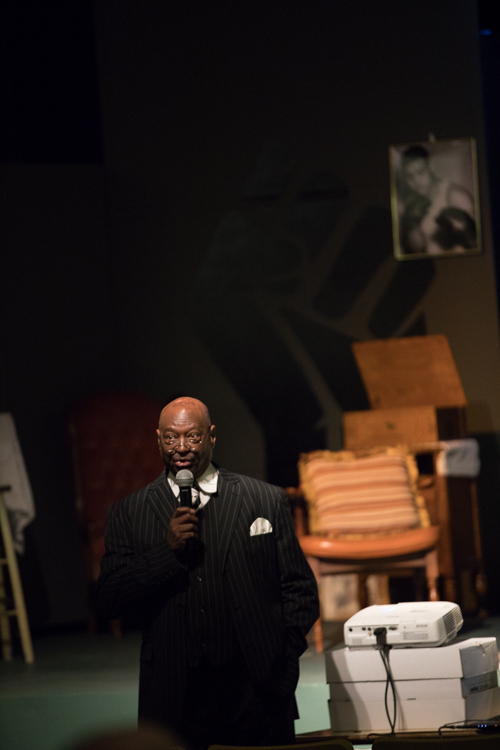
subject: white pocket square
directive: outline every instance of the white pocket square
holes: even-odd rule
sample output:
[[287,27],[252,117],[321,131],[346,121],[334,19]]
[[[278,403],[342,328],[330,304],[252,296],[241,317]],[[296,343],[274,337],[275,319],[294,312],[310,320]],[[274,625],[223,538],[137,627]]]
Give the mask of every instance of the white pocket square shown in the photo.
[[271,523],[266,519],[262,517],[259,517],[251,524],[250,529],[250,536],[260,535],[262,534],[271,533],[273,530]]

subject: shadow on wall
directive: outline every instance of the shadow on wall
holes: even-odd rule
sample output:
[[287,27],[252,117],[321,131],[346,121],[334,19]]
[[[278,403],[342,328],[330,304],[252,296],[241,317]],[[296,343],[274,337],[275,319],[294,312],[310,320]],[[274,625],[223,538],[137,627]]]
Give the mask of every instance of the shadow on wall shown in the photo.
[[480,500],[479,505],[481,534],[488,592],[489,615],[500,614],[500,579],[498,575],[498,530],[500,526],[500,504],[499,499],[500,477],[500,435],[492,433],[470,435],[478,440],[480,448],[481,464],[481,471],[477,481],[478,496]]
[[33,631],[47,623],[50,617],[49,596],[43,575],[39,552],[34,539],[32,526],[28,526],[25,530],[25,553],[17,556],[20,574],[23,585],[29,623]]
[[[325,447],[325,431],[329,403],[334,403],[338,411],[368,408],[367,398],[350,349],[355,338],[344,325],[343,318],[352,311],[380,266],[392,256],[391,214],[387,209],[370,205],[359,212],[346,238],[336,238],[336,229],[351,200],[347,186],[340,177],[328,171],[312,171],[299,185],[295,160],[278,142],[269,142],[239,195],[239,205],[223,217],[192,289],[198,305],[208,312],[197,326],[217,362],[265,430],[269,480],[283,486],[297,483],[296,465],[299,453]],[[433,260],[413,264],[396,264],[389,285],[381,291],[365,325],[368,338],[393,336],[428,289],[436,272]],[[425,321],[422,317],[401,335],[425,334]]]

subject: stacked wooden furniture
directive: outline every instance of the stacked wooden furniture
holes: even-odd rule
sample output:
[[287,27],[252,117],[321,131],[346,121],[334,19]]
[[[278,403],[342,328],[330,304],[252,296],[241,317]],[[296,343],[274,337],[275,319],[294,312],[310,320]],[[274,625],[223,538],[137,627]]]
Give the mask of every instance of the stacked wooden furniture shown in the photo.
[[484,610],[485,581],[483,569],[475,479],[464,477],[440,477],[435,470],[436,448],[439,441],[464,438],[466,434],[465,409],[468,404],[447,338],[441,334],[417,337],[353,343],[353,351],[371,406],[371,410],[345,413],[343,420],[345,449],[356,450],[385,446],[407,445],[420,456],[420,465],[425,467],[425,456],[430,457],[419,480],[419,490],[425,497],[432,524],[441,528],[438,550],[442,598],[459,603],[465,613],[476,614]]

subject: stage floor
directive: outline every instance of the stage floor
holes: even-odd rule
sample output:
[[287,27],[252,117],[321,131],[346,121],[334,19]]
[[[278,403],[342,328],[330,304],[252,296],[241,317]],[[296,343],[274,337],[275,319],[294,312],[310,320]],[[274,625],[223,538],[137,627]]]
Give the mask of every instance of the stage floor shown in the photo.
[[[92,732],[112,727],[135,724],[137,707],[140,634],[131,631],[119,640],[105,634],[90,636],[83,633],[68,635],[46,636],[34,639],[35,664],[26,666],[19,656],[11,662],[0,662],[0,750],[65,750],[72,742]],[[317,654],[311,645],[301,658],[301,673],[296,695],[301,718],[296,723],[296,734],[326,729],[330,726],[327,706],[328,690],[325,679],[324,656]],[[500,644],[500,618],[491,618],[481,623],[468,623],[459,637],[495,636]],[[329,648],[342,640],[342,623],[324,623],[325,647]]]

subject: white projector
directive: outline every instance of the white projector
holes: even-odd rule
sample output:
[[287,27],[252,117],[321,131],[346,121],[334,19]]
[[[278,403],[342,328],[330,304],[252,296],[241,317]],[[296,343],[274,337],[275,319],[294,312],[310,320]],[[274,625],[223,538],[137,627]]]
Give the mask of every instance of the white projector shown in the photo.
[[385,628],[386,643],[394,647],[436,647],[450,642],[457,634],[464,622],[459,605],[449,602],[429,602],[407,602],[395,604],[370,606],[358,612],[344,624],[344,640],[347,647],[377,647],[377,638],[373,631],[379,628]]

